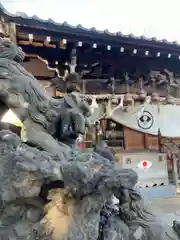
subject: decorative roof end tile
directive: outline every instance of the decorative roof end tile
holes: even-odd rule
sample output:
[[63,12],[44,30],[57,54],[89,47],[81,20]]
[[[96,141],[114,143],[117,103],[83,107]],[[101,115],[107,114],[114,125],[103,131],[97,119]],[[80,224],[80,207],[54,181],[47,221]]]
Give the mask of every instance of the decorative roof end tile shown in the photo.
[[75,27],[79,29],[84,29],[82,25],[80,24],[79,24]]
[[155,41],[156,43],[157,39],[156,37],[152,37],[152,41]]
[[27,14],[23,13],[25,12],[18,12],[20,11],[16,12],[16,16],[24,18],[28,18]]
[[134,36],[135,35],[131,33],[127,35],[128,37],[133,38],[138,38]]
[[122,32],[119,31],[115,34],[118,36],[123,36]]
[[33,15],[32,18],[35,20],[39,20],[37,21],[41,20],[37,15]]
[[68,27],[72,27],[67,23],[69,22],[65,21],[62,23],[62,26]]
[[93,26],[90,30],[90,31],[95,32],[97,32],[97,29],[94,27]]
[[[177,41],[174,41],[171,43],[178,46],[179,45]],[[168,42],[167,41],[167,43],[168,43]]]
[[107,29],[106,29],[102,32],[105,34],[111,34],[109,30]]
[[48,21],[50,23],[56,24],[56,22],[51,18],[49,18]]

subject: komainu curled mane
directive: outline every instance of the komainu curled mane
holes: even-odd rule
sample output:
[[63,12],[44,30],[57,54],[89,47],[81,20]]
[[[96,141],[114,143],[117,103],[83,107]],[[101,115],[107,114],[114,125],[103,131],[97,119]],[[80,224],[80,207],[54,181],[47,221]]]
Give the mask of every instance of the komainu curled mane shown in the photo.
[[[121,169],[116,165],[112,154],[102,147],[94,151],[86,149],[82,152],[75,147],[75,140],[79,134],[84,134],[85,129],[88,124],[89,108],[78,92],[72,92],[73,87],[68,95],[60,100],[55,100],[50,97],[39,84],[37,80],[21,66],[24,56],[23,51],[11,42],[0,38],[0,97],[7,108],[11,108],[23,122],[26,128],[26,134],[27,142],[23,142],[20,137],[8,130],[0,130],[0,200],[1,204],[0,211],[0,239],[31,240],[133,240],[165,240],[171,239],[178,240],[175,230],[179,234],[179,223],[174,223],[174,230],[161,225],[155,216],[148,212],[139,193],[135,191],[134,187],[138,180],[137,174],[132,169]],[[120,202],[116,205],[111,202],[114,195]]]

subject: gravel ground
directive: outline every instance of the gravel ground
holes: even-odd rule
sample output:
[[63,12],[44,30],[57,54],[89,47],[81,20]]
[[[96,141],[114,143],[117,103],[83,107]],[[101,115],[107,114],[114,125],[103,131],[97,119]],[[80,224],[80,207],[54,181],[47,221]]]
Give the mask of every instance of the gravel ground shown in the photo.
[[165,222],[169,224],[168,225],[172,226],[173,219],[174,220],[180,221],[180,195],[177,195],[177,196],[169,198],[163,198],[151,200],[146,202],[148,206],[151,210],[153,212],[158,216]]

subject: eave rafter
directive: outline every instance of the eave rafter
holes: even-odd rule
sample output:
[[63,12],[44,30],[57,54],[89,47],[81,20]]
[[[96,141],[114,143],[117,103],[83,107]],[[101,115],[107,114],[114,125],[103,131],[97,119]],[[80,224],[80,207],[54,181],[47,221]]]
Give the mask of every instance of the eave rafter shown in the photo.
[[157,40],[155,37],[149,38],[145,36],[141,36],[139,37],[135,36],[131,33],[127,35],[123,35],[120,31],[112,34],[109,30],[105,29],[104,31],[100,31],[93,27],[88,29],[79,24],[77,26],[73,26],[69,24],[65,21],[64,23],[58,23],[51,19],[45,20],[41,19],[36,16],[29,17],[24,13],[19,12],[15,14],[9,13],[0,3],[0,11],[3,16],[9,21],[16,23],[17,26],[20,26],[39,29],[46,31],[50,31],[55,34],[75,34],[78,38],[85,37],[91,40],[96,42],[97,40],[106,41],[111,45],[130,44],[135,44],[136,46],[140,46],[166,49],[170,51],[179,51],[179,45],[176,41],[172,42],[169,42],[165,39],[161,40]]

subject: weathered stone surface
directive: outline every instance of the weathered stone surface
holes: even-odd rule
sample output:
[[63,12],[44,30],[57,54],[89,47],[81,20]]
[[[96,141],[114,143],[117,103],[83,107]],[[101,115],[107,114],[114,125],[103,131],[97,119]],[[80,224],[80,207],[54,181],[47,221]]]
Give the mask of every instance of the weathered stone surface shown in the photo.
[[[89,107],[81,97],[79,93],[71,93],[60,100],[51,99],[39,84],[37,80],[23,68],[20,64],[24,56],[22,50],[12,43],[5,40],[0,39],[0,94],[3,100],[3,104],[14,111],[23,122],[26,128],[27,142],[23,142],[16,134],[6,130],[0,131],[0,233],[0,239],[31,240],[128,240],[140,239],[159,240],[171,239],[171,234],[144,206],[141,196],[133,189],[137,182],[137,175],[132,169],[119,169],[114,162],[113,155],[106,149],[96,147],[96,151],[86,150],[82,152],[75,147],[75,140],[79,134],[83,134],[88,123]],[[116,206],[111,200],[114,195],[120,202]],[[177,232],[178,227],[174,227]]]

